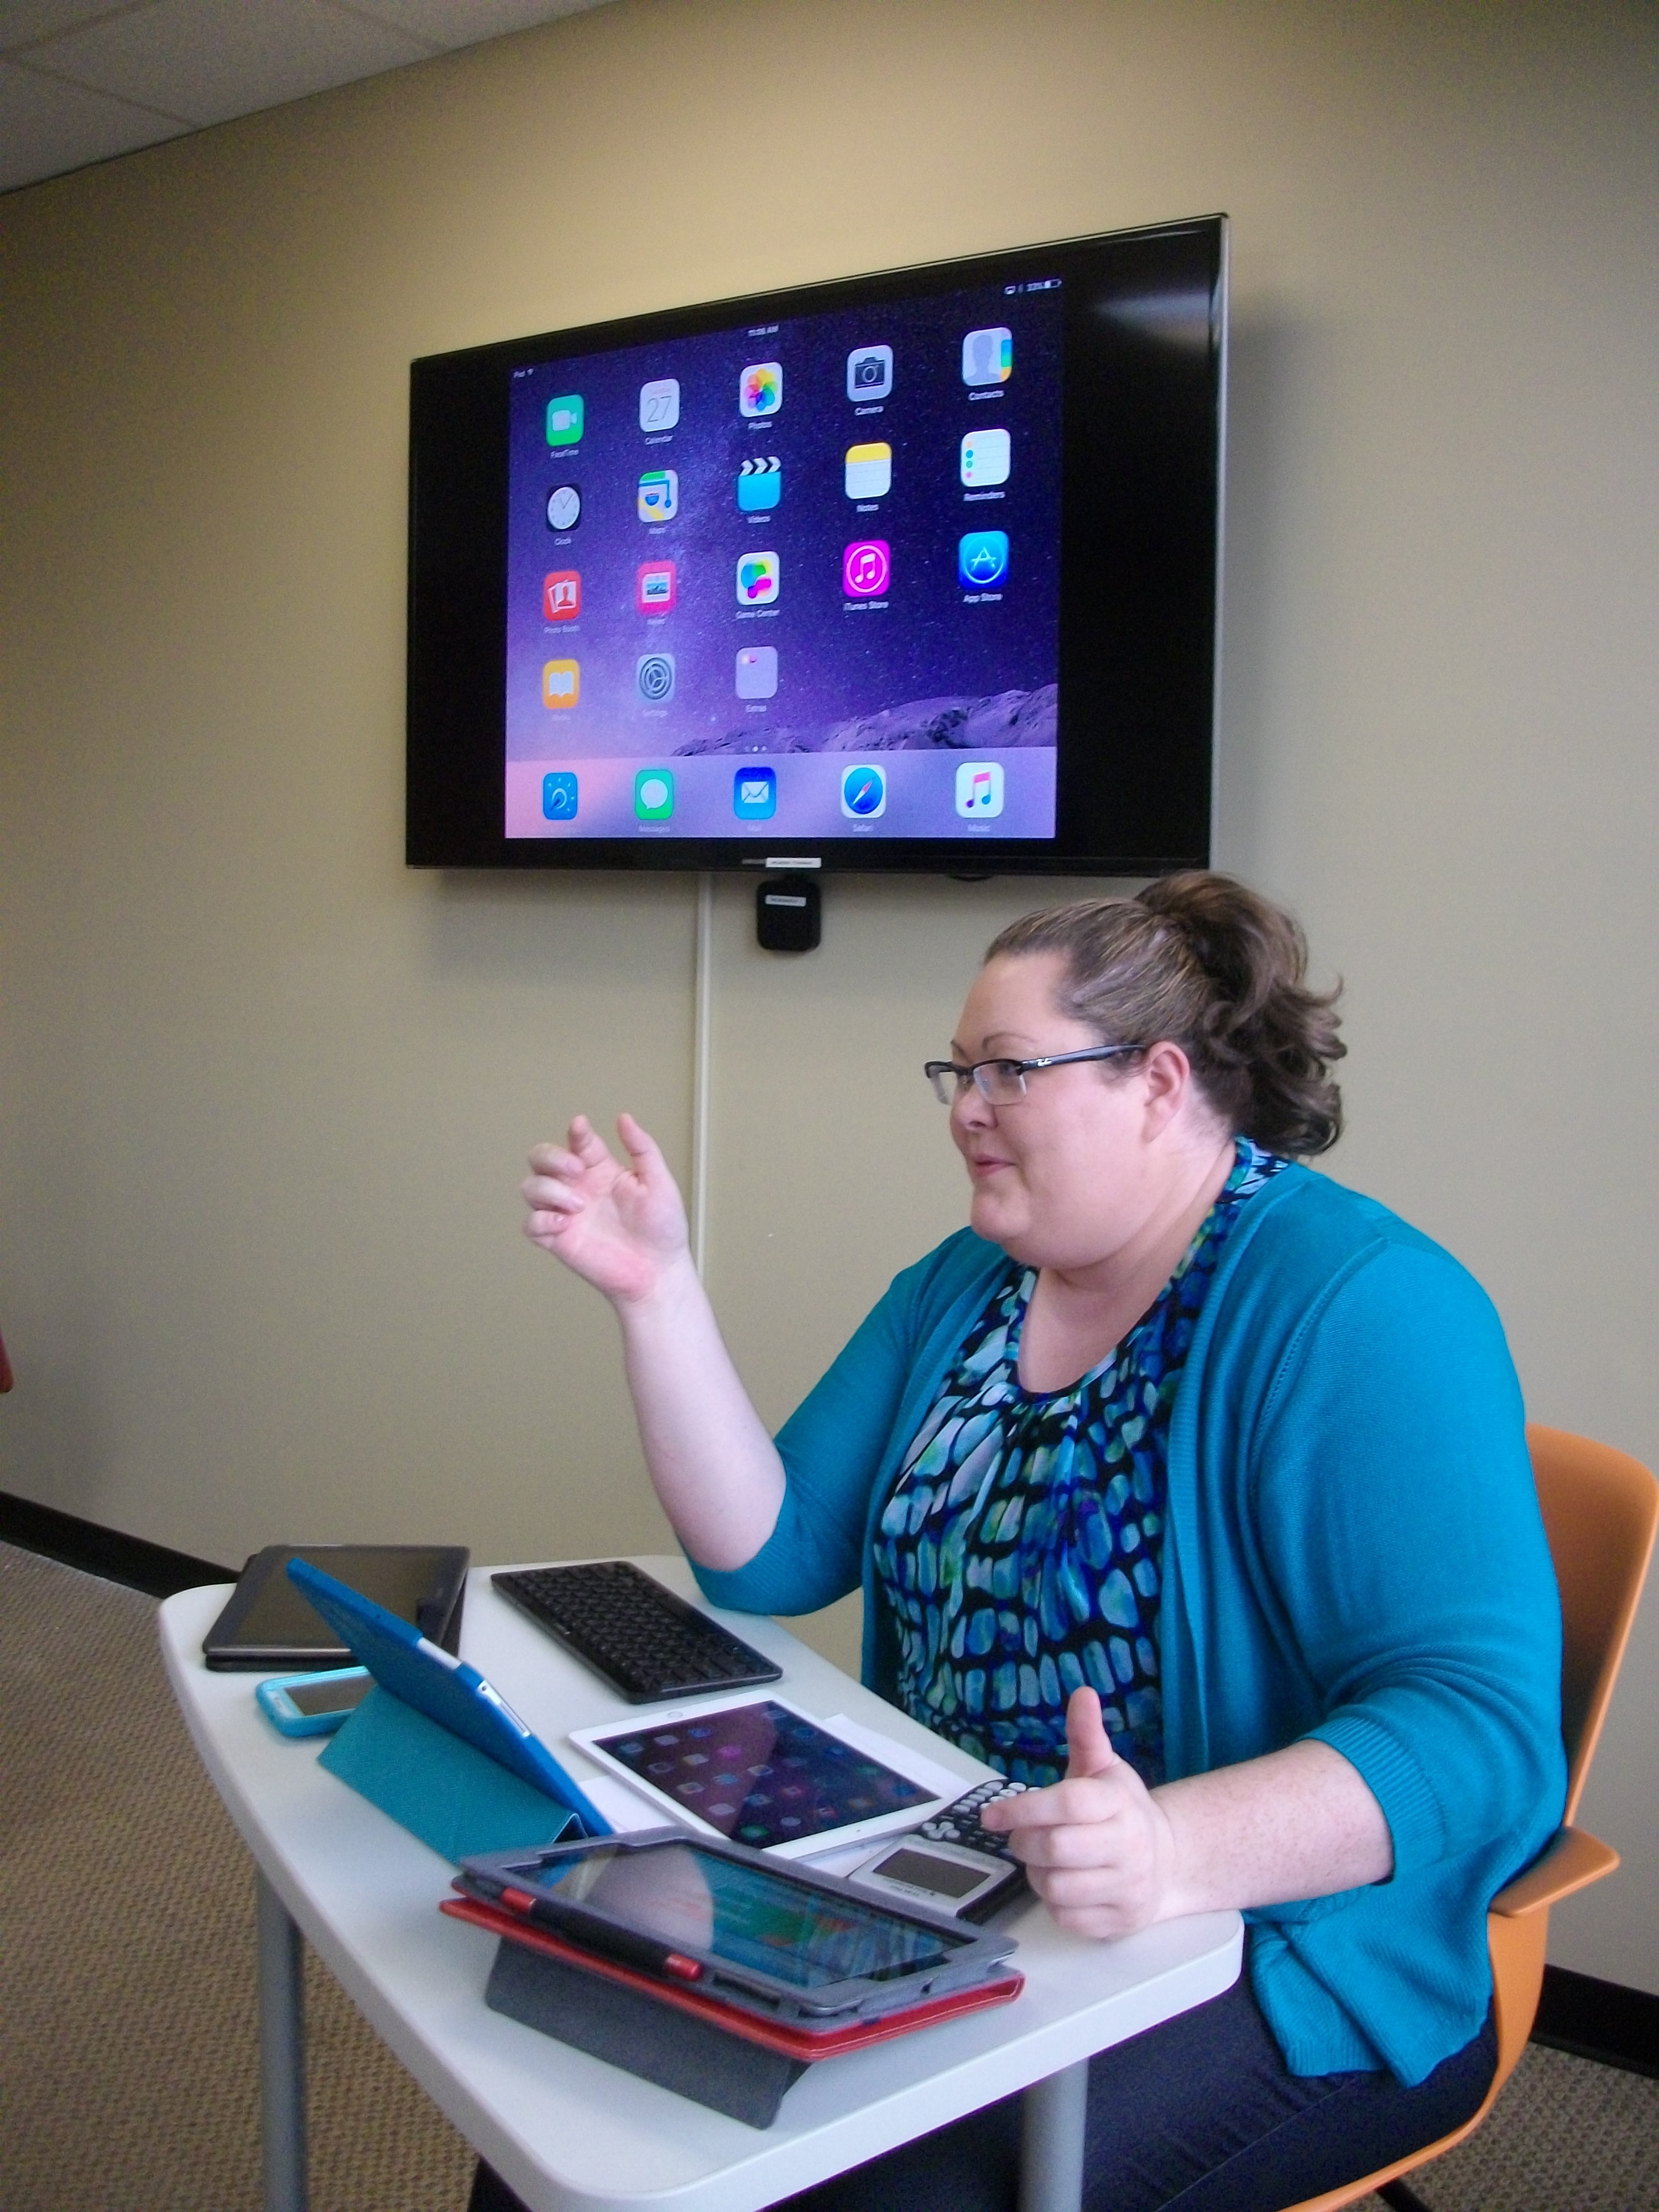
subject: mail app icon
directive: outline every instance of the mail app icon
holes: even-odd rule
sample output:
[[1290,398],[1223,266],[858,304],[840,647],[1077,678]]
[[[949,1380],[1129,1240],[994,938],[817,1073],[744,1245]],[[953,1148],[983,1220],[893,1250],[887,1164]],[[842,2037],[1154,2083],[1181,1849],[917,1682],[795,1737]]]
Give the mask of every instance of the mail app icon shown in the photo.
[[733,811],[738,819],[757,821],[772,819],[776,811],[776,773],[769,767],[739,769],[734,775]]

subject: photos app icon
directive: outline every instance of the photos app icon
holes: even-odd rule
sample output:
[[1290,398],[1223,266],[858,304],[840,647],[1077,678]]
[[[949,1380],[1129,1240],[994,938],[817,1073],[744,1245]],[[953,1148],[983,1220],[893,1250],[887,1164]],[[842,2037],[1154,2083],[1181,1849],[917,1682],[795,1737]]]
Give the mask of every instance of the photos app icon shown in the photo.
[[772,362],[748,365],[742,372],[739,380],[738,401],[740,415],[750,418],[771,416],[781,410],[783,393],[783,372],[781,363]]

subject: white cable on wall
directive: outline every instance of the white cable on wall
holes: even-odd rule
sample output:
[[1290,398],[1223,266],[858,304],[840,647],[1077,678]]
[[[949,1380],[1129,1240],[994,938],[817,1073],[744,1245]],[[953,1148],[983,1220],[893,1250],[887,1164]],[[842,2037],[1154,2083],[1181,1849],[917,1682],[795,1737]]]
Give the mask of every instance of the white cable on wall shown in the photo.
[[708,1196],[709,1103],[712,1049],[712,980],[714,876],[704,871],[698,879],[694,976],[694,1045],[692,1115],[690,1226],[693,1262],[700,1277],[705,1273]]

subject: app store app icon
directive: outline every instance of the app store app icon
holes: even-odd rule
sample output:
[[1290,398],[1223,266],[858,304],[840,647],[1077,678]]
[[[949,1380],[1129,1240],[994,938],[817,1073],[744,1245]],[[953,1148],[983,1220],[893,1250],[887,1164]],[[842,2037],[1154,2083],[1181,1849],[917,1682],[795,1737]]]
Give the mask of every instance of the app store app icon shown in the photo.
[[985,590],[999,586],[1006,580],[1009,564],[1009,540],[1006,533],[1000,531],[967,532],[959,541],[958,556],[959,582],[964,590]]
[[771,646],[739,648],[736,655],[735,675],[736,696],[744,700],[766,700],[775,696],[778,686],[778,650]]
[[733,813],[740,820],[766,820],[774,817],[776,811],[776,773],[769,767],[739,768],[735,773],[733,788]]

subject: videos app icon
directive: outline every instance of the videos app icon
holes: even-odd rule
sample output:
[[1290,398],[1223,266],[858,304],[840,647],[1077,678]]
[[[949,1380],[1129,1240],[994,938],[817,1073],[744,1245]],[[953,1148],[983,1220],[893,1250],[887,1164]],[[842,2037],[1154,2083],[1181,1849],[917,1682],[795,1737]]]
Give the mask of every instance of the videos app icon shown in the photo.
[[781,459],[775,456],[755,456],[744,459],[739,465],[736,483],[737,504],[740,512],[748,513],[763,512],[778,507],[781,498],[782,477]]

